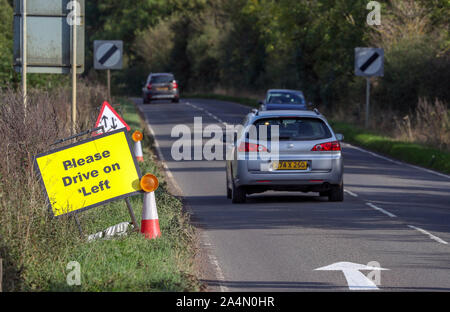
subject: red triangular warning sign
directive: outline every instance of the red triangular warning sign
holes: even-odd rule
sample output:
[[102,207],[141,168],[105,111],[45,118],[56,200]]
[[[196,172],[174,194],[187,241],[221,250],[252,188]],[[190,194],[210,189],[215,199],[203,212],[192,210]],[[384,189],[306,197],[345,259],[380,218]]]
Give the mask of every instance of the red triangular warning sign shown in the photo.
[[[101,109],[96,123],[95,128],[103,126],[105,133],[125,128],[130,132],[130,128],[127,124],[122,118],[106,100]],[[103,134],[100,130],[99,132],[93,134],[93,136]]]

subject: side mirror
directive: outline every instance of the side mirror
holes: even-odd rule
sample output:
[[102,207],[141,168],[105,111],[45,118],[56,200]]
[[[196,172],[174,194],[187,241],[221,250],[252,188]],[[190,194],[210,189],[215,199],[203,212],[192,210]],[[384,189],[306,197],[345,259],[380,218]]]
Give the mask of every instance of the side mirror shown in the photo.
[[344,140],[344,135],[342,134],[336,134],[336,136],[337,140],[341,142],[342,141]]

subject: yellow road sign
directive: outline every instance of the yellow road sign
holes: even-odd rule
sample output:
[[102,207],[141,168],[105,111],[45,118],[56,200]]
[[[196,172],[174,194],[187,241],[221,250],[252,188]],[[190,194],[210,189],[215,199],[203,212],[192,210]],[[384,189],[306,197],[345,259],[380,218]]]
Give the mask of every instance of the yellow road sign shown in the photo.
[[137,194],[141,191],[140,182],[141,174],[134,155],[131,149],[131,144],[125,128],[120,130],[112,132],[35,156],[35,165],[40,175],[52,213],[55,217],[83,211],[106,203],[110,201],[123,198]]

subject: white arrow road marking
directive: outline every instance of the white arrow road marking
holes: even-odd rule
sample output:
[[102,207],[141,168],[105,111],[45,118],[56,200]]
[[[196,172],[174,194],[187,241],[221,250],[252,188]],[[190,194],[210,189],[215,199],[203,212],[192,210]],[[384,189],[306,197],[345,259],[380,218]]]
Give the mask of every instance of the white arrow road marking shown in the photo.
[[390,270],[382,268],[358,264],[349,262],[339,262],[323,267],[314,270],[321,271],[342,271],[346,279],[350,290],[378,290],[379,288],[366,276],[359,271],[362,270],[368,270],[373,271]]

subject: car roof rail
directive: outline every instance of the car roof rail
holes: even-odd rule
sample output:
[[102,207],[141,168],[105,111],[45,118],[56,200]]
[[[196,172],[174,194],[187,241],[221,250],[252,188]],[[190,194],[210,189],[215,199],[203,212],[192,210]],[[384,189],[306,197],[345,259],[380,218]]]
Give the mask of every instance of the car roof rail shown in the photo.
[[314,108],[313,110],[317,115],[321,115],[321,114],[317,108]]

